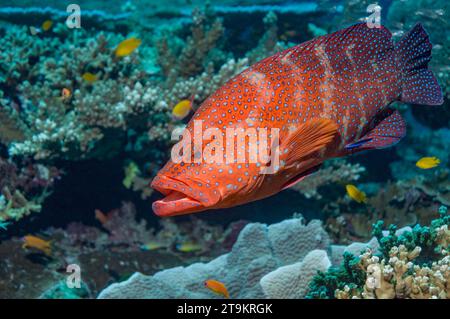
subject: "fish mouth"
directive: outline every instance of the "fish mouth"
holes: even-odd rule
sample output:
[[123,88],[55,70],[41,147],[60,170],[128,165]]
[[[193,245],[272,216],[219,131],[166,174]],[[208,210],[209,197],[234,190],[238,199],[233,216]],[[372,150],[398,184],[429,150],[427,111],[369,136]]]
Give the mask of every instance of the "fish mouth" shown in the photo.
[[195,198],[191,187],[182,181],[174,178],[162,175],[158,175],[152,182],[151,187],[166,196],[163,199],[153,202],[152,207],[153,211],[157,216],[164,217],[168,217],[182,215],[202,211],[207,209],[201,201]]

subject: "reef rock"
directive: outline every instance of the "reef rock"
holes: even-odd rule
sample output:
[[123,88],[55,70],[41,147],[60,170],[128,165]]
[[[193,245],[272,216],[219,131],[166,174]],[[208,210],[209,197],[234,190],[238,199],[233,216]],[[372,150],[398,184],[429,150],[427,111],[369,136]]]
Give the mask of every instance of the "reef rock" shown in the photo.
[[322,250],[313,250],[307,254],[303,261],[295,263],[291,265],[281,267],[263,277],[260,282],[264,293],[267,298],[284,299],[299,299],[304,298],[309,288],[309,284],[312,279],[317,273],[317,271],[326,272],[331,265],[331,263],[326,252]]
[[[204,287],[203,282],[208,279],[214,279],[223,282],[227,288],[231,298],[266,298],[267,296],[260,283],[262,278],[271,273],[272,282],[276,277],[273,272],[281,267],[292,264],[291,269],[300,269],[300,274],[296,277],[297,285],[307,287],[306,279],[311,277],[316,270],[327,270],[329,263],[328,258],[324,249],[328,249],[330,243],[329,238],[320,221],[314,220],[305,225],[302,218],[293,218],[270,226],[259,223],[248,224],[240,234],[230,253],[221,256],[208,263],[196,263],[186,267],[178,267],[161,271],[150,277],[137,272],[126,281],[113,284],[102,291],[98,297],[105,298],[220,298]],[[321,262],[315,266],[310,263],[316,263],[318,257]],[[267,276],[264,282],[269,283]],[[279,273],[284,271],[282,267]]]

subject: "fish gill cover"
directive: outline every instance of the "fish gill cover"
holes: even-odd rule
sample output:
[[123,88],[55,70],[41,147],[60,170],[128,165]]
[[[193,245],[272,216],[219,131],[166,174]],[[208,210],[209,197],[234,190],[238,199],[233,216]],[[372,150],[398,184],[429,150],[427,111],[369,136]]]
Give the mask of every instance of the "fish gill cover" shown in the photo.
[[58,0],[1,2],[0,8],[0,298],[432,298],[449,299],[449,236],[450,174],[449,153],[450,91],[448,1],[296,1],[182,1],[78,1],[70,6]]

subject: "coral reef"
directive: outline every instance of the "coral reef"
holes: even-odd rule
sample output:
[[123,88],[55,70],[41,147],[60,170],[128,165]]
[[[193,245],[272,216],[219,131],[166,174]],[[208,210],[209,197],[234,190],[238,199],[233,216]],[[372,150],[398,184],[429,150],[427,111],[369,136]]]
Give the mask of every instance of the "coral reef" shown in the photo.
[[61,172],[54,167],[47,167],[41,164],[25,164],[20,168],[9,160],[0,158],[0,222],[11,220],[16,221],[32,213],[41,211],[41,205],[45,199],[50,193],[54,183],[60,176]]
[[91,297],[91,293],[88,287],[85,283],[81,283],[81,288],[68,288],[66,281],[61,281],[51,287],[39,296],[40,299],[83,299]]
[[382,231],[383,221],[378,222],[374,226],[373,232],[379,243],[378,254],[371,250],[367,250],[358,257],[346,253],[340,267],[333,267],[326,272],[319,273],[312,281],[310,287],[309,298],[376,298],[380,299],[397,298],[434,298],[447,299],[449,295],[448,283],[450,278],[449,257],[449,249],[450,233],[448,229],[450,222],[450,218],[444,205],[439,210],[440,218],[433,220],[429,227],[417,225],[411,230],[404,231],[400,234],[396,232],[396,226],[390,225],[388,234]]
[[[54,246],[60,248],[54,253],[64,258],[65,255],[75,256],[82,253],[92,253],[107,250],[134,251],[145,250],[163,250],[175,254],[183,254],[176,248],[184,243],[194,244],[199,247],[193,252],[184,254],[187,258],[195,255],[201,259],[201,255],[210,256],[218,255],[226,250],[222,245],[226,240],[228,245],[233,244],[237,236],[232,240],[233,223],[228,230],[219,225],[211,225],[200,219],[193,217],[188,221],[175,223],[173,219],[166,219],[160,220],[160,229],[148,228],[146,220],[136,220],[136,210],[133,204],[125,201],[120,208],[104,213],[97,211],[97,215],[104,215],[100,219],[101,227],[87,226],[80,223],[70,223],[66,229],[60,229],[50,228],[45,232],[54,239]],[[145,247],[148,243],[150,247]]]
[[[162,2],[155,0],[106,2],[79,0],[83,12],[82,29],[68,29],[64,23],[67,13],[62,1],[48,0],[45,8],[35,1],[27,0],[30,7],[0,5],[0,250],[0,298],[221,298],[203,286],[204,280],[215,279],[224,283],[232,298],[449,298],[449,217],[443,205],[450,206],[450,180],[449,141],[450,133],[449,2],[442,0],[393,1],[382,2],[381,23],[391,29],[395,42],[418,21],[423,24],[433,44],[430,66],[444,92],[444,106],[435,108],[394,103],[408,125],[407,135],[398,145],[372,158],[364,154],[328,161],[318,171],[279,196],[272,207],[265,206],[271,199],[232,210],[227,217],[180,217],[155,221],[149,213],[149,202],[158,197],[148,185],[169,155],[172,131],[185,126],[190,116],[178,120],[170,113],[181,100],[191,100],[193,110],[226,81],[253,63],[293,45],[364,20],[369,16],[367,0],[292,2],[272,0],[256,4],[249,0],[225,0],[213,5],[199,0]],[[92,202],[84,203],[77,197],[70,198],[70,209],[61,204],[74,188],[85,188],[84,184],[58,186],[78,172],[73,168],[81,163],[89,167],[111,162],[111,189],[118,192],[104,203],[91,193]],[[23,249],[22,236],[33,234],[51,242],[51,252],[47,255],[36,249]],[[68,289],[66,266],[74,263],[82,267],[82,289]],[[141,46],[123,58],[115,55],[116,45],[131,37],[141,39]],[[356,203],[345,195],[345,184],[354,183],[367,194],[367,204]],[[415,166],[416,160],[428,156],[438,156],[441,165],[423,171]],[[86,181],[98,184],[97,171],[86,169]],[[300,217],[288,218],[295,210],[301,210],[309,223]],[[39,26],[49,18],[53,25],[47,30]],[[241,211],[255,213],[239,220]],[[97,207],[119,207],[104,212]]]
[[[125,150],[130,159],[135,159],[141,172],[131,180],[130,189],[141,192],[144,199],[152,194],[148,186],[156,169],[165,159],[170,146],[171,131],[180,125],[170,117],[171,108],[181,100],[192,97],[195,107],[227,80],[247,66],[249,61],[284,48],[277,40],[276,15],[270,12],[265,19],[267,31],[257,47],[246,56],[235,60],[232,53],[222,49],[219,41],[224,31],[222,20],[214,16],[209,10],[194,10],[189,34],[185,33],[186,23],[174,25],[170,28],[162,28],[151,37],[143,33],[144,43],[134,54],[121,58],[114,57],[114,48],[125,36],[112,32],[87,29],[68,30],[63,23],[56,23],[50,31],[34,35],[24,26],[8,25],[0,42],[3,47],[0,57],[1,82],[0,91],[0,118],[4,124],[0,129],[0,141],[6,146],[11,157],[31,159],[44,163],[60,160],[76,161],[90,158],[101,159],[110,158]],[[64,89],[69,89],[70,98],[63,98],[60,93]],[[84,76],[91,73],[94,79],[86,80]],[[149,164],[155,167],[149,171]]]
[[[123,203],[122,207],[104,214],[104,222],[99,227],[84,225],[78,222],[71,223],[65,228],[48,228],[39,236],[52,241],[52,253],[48,256],[39,251],[22,249],[22,239],[14,238],[3,241],[0,245],[0,274],[2,278],[0,286],[4,288],[0,294],[0,298],[7,298],[13,290],[15,298],[93,298],[108,284],[126,279],[136,270],[150,274],[163,269],[200,261],[207,262],[221,254],[226,253],[235,242],[240,231],[246,223],[242,221],[233,223],[226,229],[220,225],[212,225],[202,220],[194,218],[181,222],[168,219],[163,220],[159,229],[149,228],[144,220],[137,220],[135,206],[130,203]],[[77,264],[82,268],[83,290],[68,289],[65,284],[65,269],[69,264]],[[180,250],[179,245],[184,243],[195,244],[195,250]],[[10,280],[9,274],[14,271],[14,280]]]
[[267,274],[282,266],[304,260],[305,276],[309,276],[311,269],[308,265],[317,253],[311,254],[307,257],[309,252],[318,249],[326,249],[329,244],[329,240],[319,221],[312,221],[305,226],[302,219],[296,218],[268,226],[259,223],[249,224],[243,229],[230,253],[221,256],[206,264],[196,263],[186,267],[177,267],[159,272],[152,276],[148,276],[138,273],[134,274],[130,279],[121,283],[114,284],[102,291],[98,298],[214,298],[213,294],[204,288],[202,283],[206,280],[212,278],[224,282],[232,298],[261,298],[265,296],[260,281]]
[[360,177],[360,174],[365,173],[365,168],[359,164],[351,164],[342,159],[335,159],[337,160],[332,160],[325,163],[323,168],[319,169],[319,171],[311,176],[306,178],[305,182],[294,185],[291,189],[299,192],[307,198],[321,199],[322,195],[318,191],[319,188],[328,184],[357,181]]
[[313,250],[306,255],[302,261],[287,266],[283,266],[273,271],[262,277],[260,283],[265,295],[267,298],[284,299],[297,299],[304,298],[309,289],[309,283],[318,271],[324,272],[332,265],[328,257],[326,251],[320,250]]
[[399,227],[411,226],[417,223],[428,223],[434,218],[438,217],[437,209],[441,203],[444,205],[445,201],[440,201],[436,198],[446,194],[435,190],[435,182],[432,187],[427,187],[429,181],[416,179],[409,181],[402,180],[394,183],[389,182],[371,196],[369,196],[365,205],[358,205],[352,202],[350,198],[342,197],[331,203],[325,205],[324,210],[328,216],[326,222],[326,228],[337,242],[345,243],[349,243],[355,240],[366,240],[371,237],[370,226],[378,220],[383,220],[388,224],[395,224]]

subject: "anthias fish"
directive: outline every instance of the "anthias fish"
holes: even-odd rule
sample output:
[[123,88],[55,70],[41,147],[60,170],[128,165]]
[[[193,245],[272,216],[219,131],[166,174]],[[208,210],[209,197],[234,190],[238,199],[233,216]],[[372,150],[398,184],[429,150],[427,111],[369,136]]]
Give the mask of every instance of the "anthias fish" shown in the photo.
[[[295,184],[316,170],[326,159],[344,156],[366,150],[385,148],[396,144],[405,134],[406,125],[399,112],[389,105],[394,101],[426,105],[439,105],[443,103],[442,92],[434,76],[427,66],[431,58],[431,44],[423,27],[419,23],[403,36],[397,43],[393,42],[390,31],[384,27],[371,29],[365,23],[355,25],[329,35],[322,36],[261,60],[230,80],[202,103],[187,126],[188,132],[194,137],[195,120],[203,120],[203,129],[216,127],[222,132],[229,128],[240,130],[250,128],[279,129],[279,157],[281,165],[273,174],[261,174],[261,167],[272,165],[268,161],[219,163],[187,161],[175,162],[171,159],[160,171],[152,182],[152,186],[166,197],[153,203],[153,211],[160,216],[171,216],[239,205],[267,197]],[[204,151],[217,141],[215,138],[203,141],[200,148]],[[198,154],[194,151],[191,155],[195,158]]]
[[221,295],[225,297],[226,298],[230,298],[229,293],[225,285],[221,282],[216,280],[210,279],[204,282],[205,287],[206,287],[215,293],[219,295]]

